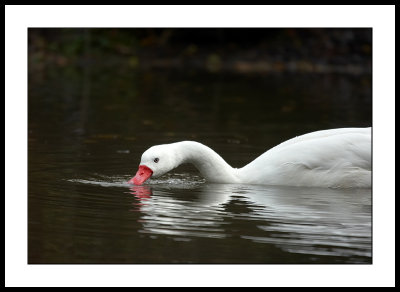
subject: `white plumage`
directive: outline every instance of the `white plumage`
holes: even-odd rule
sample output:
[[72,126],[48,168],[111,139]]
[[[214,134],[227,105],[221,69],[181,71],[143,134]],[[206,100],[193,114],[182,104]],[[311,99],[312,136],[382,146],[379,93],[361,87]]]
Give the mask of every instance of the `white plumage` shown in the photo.
[[[299,136],[284,142],[267,151],[253,161],[241,168],[233,168],[227,163],[212,149],[200,143],[192,141],[185,141],[169,144],[153,146],[143,153],[139,170],[135,177],[129,181],[130,183],[141,184],[151,176],[158,177],[184,163],[192,163],[209,182],[298,186],[344,188],[354,187],[371,188],[371,128],[342,128],[314,132]],[[147,174],[139,171],[141,167],[148,169]]]

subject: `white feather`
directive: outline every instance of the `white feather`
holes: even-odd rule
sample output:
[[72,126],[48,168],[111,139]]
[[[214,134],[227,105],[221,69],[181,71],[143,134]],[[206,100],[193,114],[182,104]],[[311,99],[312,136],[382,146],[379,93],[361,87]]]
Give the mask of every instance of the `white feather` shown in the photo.
[[[354,187],[371,188],[371,128],[341,128],[314,132],[293,138],[278,145],[269,150],[244,167],[237,169],[233,168],[228,164],[212,149],[198,142],[186,141],[169,144],[153,146],[142,155],[141,165],[145,165],[153,171],[153,176],[159,176],[184,163],[192,163],[208,181],[220,183],[237,183],[320,187],[345,188]],[[159,158],[159,163],[154,162],[155,157]]]

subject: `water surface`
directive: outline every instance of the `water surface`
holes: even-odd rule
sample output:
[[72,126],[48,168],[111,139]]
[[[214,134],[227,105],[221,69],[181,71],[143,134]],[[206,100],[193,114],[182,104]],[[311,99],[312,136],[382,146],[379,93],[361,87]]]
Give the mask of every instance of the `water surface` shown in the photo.
[[296,74],[268,75],[201,74],[193,72],[173,72],[135,71],[123,66],[119,68],[93,67],[48,67],[45,71],[31,72],[29,77],[28,148],[28,263],[35,263],[285,263],[298,264],[321,263],[372,263],[371,212],[371,189],[340,190],[251,185],[211,184],[204,181],[193,166],[185,165],[158,179],[150,179],[144,186],[133,186],[125,183],[135,174],[142,152],[152,145],[187,140],[195,140],[210,146],[234,167],[241,167],[268,149],[289,138],[314,130],[347,126],[371,126],[371,101],[370,80],[369,76]]

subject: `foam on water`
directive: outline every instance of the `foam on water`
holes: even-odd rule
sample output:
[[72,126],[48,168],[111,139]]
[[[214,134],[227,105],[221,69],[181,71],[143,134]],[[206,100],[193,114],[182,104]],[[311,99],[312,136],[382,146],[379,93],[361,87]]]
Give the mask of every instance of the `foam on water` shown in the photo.
[[[189,188],[203,184],[206,180],[196,175],[186,174],[179,174],[173,173],[171,174],[167,174],[159,178],[149,179],[144,185],[152,186],[153,185],[161,186],[180,187]],[[103,175],[95,174],[93,178],[83,179],[68,179],[69,182],[87,184],[99,185],[103,187],[132,187],[132,184],[128,184],[128,180],[132,177],[128,176],[114,176],[108,177]]]

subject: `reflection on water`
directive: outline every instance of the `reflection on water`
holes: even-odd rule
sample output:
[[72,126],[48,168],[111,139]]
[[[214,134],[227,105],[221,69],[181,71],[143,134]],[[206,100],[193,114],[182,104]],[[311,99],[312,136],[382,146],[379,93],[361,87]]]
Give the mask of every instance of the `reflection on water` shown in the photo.
[[342,190],[254,185],[210,184],[194,174],[170,173],[164,178],[149,180],[147,185],[135,186],[127,184],[128,176],[103,177],[95,174],[87,179],[60,180],[58,186],[47,185],[48,191],[30,197],[29,248],[29,263],[371,263],[371,189]]
[[[310,257],[315,256],[350,257],[360,257],[366,259],[371,258],[371,194],[369,189],[345,190],[338,190],[314,188],[273,187],[269,186],[218,184],[205,184],[192,190],[189,199],[182,194],[177,197],[171,189],[155,186],[131,186],[131,193],[136,196],[141,203],[139,209],[133,209],[142,213],[141,219],[142,227],[139,232],[155,235],[159,234],[171,236],[176,240],[190,241],[196,238],[238,238],[260,244],[271,245],[285,252],[296,254],[306,254]],[[241,225],[241,231],[235,230],[237,224]]]
[[146,186],[135,186],[131,188],[131,194],[132,194],[138,199],[140,203],[139,204],[143,203],[147,200],[151,198],[152,192],[151,188],[150,188]]

